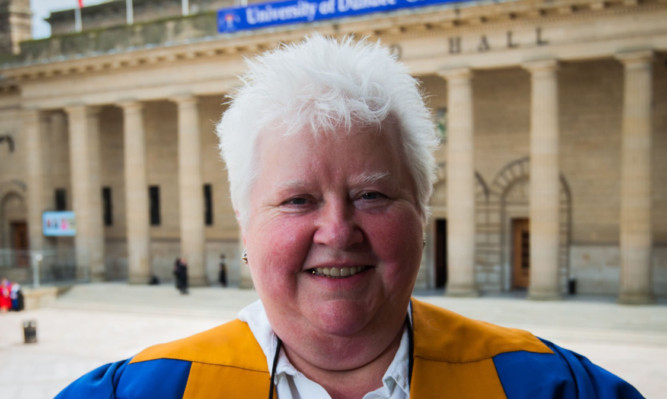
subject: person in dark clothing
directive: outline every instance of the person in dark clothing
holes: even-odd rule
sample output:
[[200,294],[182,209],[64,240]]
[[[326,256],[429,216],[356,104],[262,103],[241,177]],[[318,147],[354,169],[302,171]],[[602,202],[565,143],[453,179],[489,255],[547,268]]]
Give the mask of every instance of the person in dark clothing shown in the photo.
[[220,258],[219,271],[219,279],[218,279],[221,286],[226,287],[227,285],[227,279],[226,260],[226,256],[225,254],[221,254]]
[[188,294],[188,286],[187,263],[185,258],[181,257],[176,259],[174,268],[174,272],[176,287],[182,294]]

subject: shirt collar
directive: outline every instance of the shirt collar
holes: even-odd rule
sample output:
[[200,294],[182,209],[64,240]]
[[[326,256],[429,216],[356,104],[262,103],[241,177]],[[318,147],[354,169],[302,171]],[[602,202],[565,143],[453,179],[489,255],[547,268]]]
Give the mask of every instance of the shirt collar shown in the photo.
[[[409,397],[409,338],[406,326],[403,332],[399,348],[383,377],[383,387],[366,395],[365,398],[382,398]],[[239,319],[247,323],[266,357],[268,370],[271,370],[278,343],[277,337],[273,331],[261,300],[257,300],[240,311],[238,315]],[[296,379],[308,379],[293,366],[283,351],[280,351],[276,371],[275,381],[278,386],[290,377]],[[411,303],[408,314],[411,319]],[[399,389],[401,393],[395,390]]]

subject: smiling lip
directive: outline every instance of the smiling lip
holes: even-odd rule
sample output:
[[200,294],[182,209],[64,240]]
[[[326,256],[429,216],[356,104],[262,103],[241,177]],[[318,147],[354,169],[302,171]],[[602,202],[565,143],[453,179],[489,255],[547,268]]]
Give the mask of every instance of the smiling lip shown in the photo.
[[319,267],[307,270],[308,272],[315,276],[319,276],[333,278],[341,278],[350,277],[362,272],[372,267],[373,266],[367,265],[365,266],[337,267]]

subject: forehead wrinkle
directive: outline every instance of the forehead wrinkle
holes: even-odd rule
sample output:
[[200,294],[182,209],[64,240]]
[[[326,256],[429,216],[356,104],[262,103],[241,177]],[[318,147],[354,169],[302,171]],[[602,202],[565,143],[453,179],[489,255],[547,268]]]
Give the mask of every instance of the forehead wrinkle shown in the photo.
[[298,189],[302,188],[308,184],[303,180],[301,179],[293,179],[288,181],[280,182],[277,186],[278,190],[283,191],[285,190]]
[[377,172],[373,173],[365,173],[353,179],[353,184],[358,185],[374,184],[385,181],[391,180],[391,173],[387,172]]

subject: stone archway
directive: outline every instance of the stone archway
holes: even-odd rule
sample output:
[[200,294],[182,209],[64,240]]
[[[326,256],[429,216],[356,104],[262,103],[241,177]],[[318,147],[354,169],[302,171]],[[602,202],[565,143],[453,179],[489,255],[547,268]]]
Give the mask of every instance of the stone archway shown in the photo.
[[22,181],[16,180],[11,180],[0,185],[0,248],[11,248],[12,244],[11,235],[11,223],[23,222],[27,222],[26,186]]
[[[430,288],[443,288],[447,278],[447,242],[446,238],[447,230],[447,196],[446,163],[440,163],[438,170],[438,180],[434,185],[434,190],[430,202],[432,214],[426,232],[426,247],[418,279],[419,285]],[[489,281],[489,272],[494,268],[488,262],[489,243],[493,241],[488,237],[487,226],[489,222],[488,214],[490,189],[483,177],[475,171],[475,207],[476,219],[475,228],[476,234],[475,266],[478,283],[483,283]],[[482,288],[488,288],[482,284]]]
[[[530,211],[529,195],[530,169],[530,157],[523,157],[508,163],[495,177],[491,185],[491,204],[490,208],[491,219],[497,221],[491,228],[500,238],[497,250],[498,263],[501,268],[502,290],[510,290],[512,286],[512,262],[518,255],[513,248],[512,223],[517,220],[528,220]],[[561,173],[560,178],[560,191],[559,266],[559,276],[561,291],[566,293],[569,276],[569,249],[571,233],[571,192],[566,179]]]

